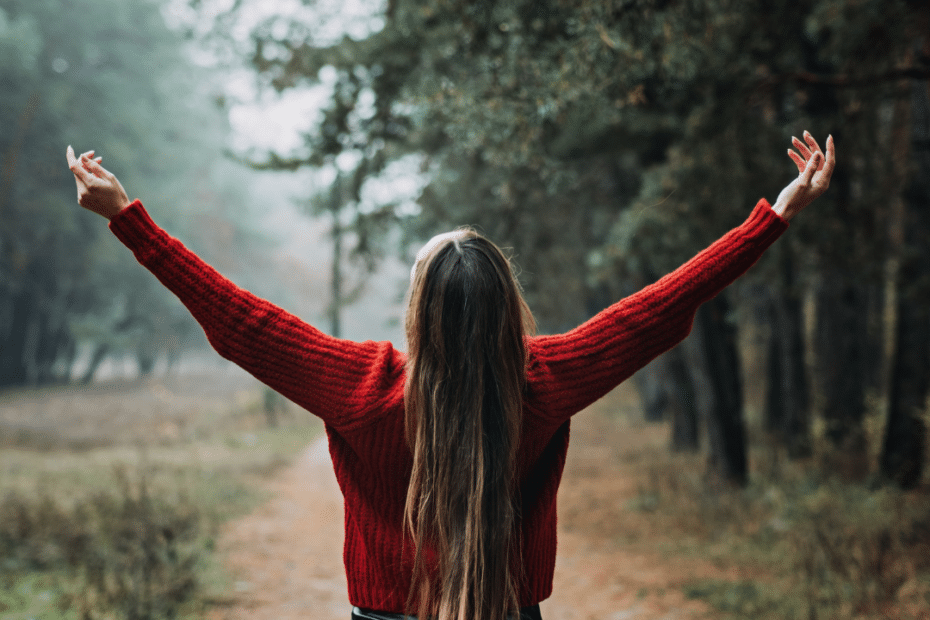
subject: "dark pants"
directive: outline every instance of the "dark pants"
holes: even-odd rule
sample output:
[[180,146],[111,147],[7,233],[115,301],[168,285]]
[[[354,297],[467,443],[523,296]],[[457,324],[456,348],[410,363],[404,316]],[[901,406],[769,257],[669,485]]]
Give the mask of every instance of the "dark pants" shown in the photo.
[[[416,620],[416,616],[406,616],[396,613],[382,612],[354,607],[352,613],[351,620],[406,620]],[[520,615],[519,620],[541,620],[541,615],[539,605],[521,608]]]

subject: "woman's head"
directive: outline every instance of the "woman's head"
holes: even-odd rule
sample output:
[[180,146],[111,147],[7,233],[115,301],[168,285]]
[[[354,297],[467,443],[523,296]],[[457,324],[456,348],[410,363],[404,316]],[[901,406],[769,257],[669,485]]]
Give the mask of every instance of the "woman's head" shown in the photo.
[[[405,396],[407,439],[413,453],[414,464],[407,499],[406,519],[416,544],[418,561],[414,577],[419,615],[451,619],[503,620],[516,606],[515,584],[510,569],[516,515],[513,502],[513,477],[518,444],[526,363],[525,333],[535,327],[507,258],[495,245],[472,230],[464,229],[431,240],[414,266],[406,322],[409,358]],[[422,553],[428,544],[437,559],[436,573],[422,565]]]
[[535,330],[535,322],[524,300],[509,260],[497,246],[470,228],[462,228],[434,237],[421,249],[411,270],[411,281],[405,327],[410,356],[418,355],[422,346],[433,346],[446,350],[445,344],[461,338],[466,331],[474,335],[482,334],[509,343],[519,334],[518,342],[512,343],[522,347],[523,333]]

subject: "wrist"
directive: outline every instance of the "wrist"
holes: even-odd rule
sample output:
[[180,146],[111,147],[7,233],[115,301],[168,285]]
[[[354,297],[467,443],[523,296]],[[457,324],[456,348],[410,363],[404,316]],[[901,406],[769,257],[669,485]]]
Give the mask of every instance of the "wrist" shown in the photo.
[[127,196],[124,192],[118,199],[115,204],[113,209],[104,216],[109,220],[111,220],[128,207],[131,203]]
[[775,214],[781,217],[786,220],[790,220],[790,215],[787,208],[788,207],[787,202],[779,198],[771,207]]
[[117,216],[132,203],[127,199],[125,202],[119,205],[114,209],[104,214],[104,217],[110,221],[111,221]]

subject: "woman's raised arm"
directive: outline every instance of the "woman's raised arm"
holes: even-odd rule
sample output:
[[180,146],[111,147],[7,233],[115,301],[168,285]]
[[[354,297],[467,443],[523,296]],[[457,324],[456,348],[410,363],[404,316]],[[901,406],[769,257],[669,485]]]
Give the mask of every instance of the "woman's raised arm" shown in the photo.
[[681,267],[655,283],[611,306],[577,328],[564,334],[537,337],[530,340],[527,408],[554,422],[562,422],[605,394],[657,356],[675,346],[688,335],[699,306],[714,297],[751,267],[788,226],[787,220],[795,215],[827,189],[835,163],[833,139],[828,137],[826,157],[809,133],[804,133],[806,144],[794,139],[798,152],[788,151],[799,170],[799,176],[781,192],[773,207],[762,198],[744,223],[726,234]]
[[153,222],[139,201],[130,202],[118,180],[87,153],[77,159],[69,146],[68,161],[77,183],[79,204],[109,219],[111,231],[134,253],[136,259],[180,299],[203,328],[211,344],[220,355],[234,362],[274,389],[337,428],[346,429],[370,423],[378,411],[387,411],[403,397],[402,385],[405,357],[386,342],[356,342],[330,337],[277,306],[242,289],[220,274]]

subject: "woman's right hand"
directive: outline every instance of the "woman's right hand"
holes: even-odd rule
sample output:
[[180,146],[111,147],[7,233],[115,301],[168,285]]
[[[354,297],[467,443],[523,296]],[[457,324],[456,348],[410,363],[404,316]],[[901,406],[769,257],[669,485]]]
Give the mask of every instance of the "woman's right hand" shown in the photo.
[[793,137],[793,144],[798,152],[789,149],[788,154],[799,170],[799,176],[782,190],[772,208],[779,215],[788,221],[815,199],[826,191],[835,166],[835,158],[834,145],[832,136],[827,137],[827,151],[825,157],[814,137],[809,132],[804,131],[804,142]]
[[100,165],[101,158],[93,159],[93,151],[82,154],[80,158],[75,157],[73,147],[69,146],[66,152],[69,168],[74,175],[77,186],[78,202],[81,206],[102,216],[110,219],[130,204],[127,194],[116,177]]

